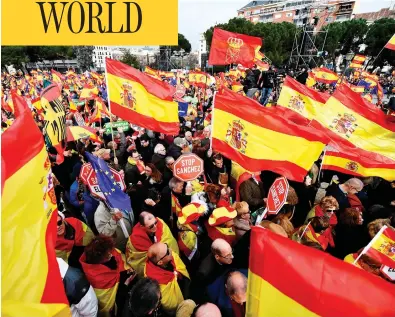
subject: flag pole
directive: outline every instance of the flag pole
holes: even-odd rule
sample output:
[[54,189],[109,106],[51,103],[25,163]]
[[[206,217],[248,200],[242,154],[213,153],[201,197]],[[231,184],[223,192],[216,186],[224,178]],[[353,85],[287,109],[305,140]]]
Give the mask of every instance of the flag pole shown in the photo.
[[311,223],[313,221],[310,221],[306,226],[302,233],[302,234],[299,238],[299,240],[300,242],[303,237],[308,227]]
[[[383,46],[383,47],[377,55],[373,60],[372,65],[373,66],[375,61],[379,56],[382,52],[384,50],[385,46]],[[369,65],[366,65],[366,69],[367,67]]]
[[214,126],[214,114],[215,104],[215,100],[217,92],[217,91],[214,92],[213,101],[211,115],[211,122],[210,126],[211,124],[210,139],[210,148],[209,148],[212,152],[212,142]]
[[[107,94],[107,98],[110,115],[110,122],[111,126],[110,128],[112,137],[112,141],[115,142],[114,140],[113,125],[111,107],[111,103],[110,92],[108,82],[107,62],[107,60],[108,58],[106,56],[105,63],[105,75]],[[114,146],[113,149],[114,159],[116,159],[116,154]]]
[[388,226],[384,225],[371,241],[369,243],[362,251],[358,256],[356,260],[353,263],[353,265],[356,265],[361,256],[367,252],[368,250],[372,245],[374,243],[387,227]]
[[317,181],[320,182],[321,173],[322,169],[322,167],[326,153],[327,147],[325,147],[321,163],[318,174]]

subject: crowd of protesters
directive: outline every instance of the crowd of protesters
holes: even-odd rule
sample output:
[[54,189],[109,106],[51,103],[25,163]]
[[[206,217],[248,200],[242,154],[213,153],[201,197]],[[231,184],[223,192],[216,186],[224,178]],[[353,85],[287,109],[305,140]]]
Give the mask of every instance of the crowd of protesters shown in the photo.
[[[257,225],[296,242],[332,255],[351,263],[361,251],[384,225],[395,230],[395,183],[374,177],[360,179],[343,174],[320,170],[321,158],[314,163],[302,184],[291,181],[286,203],[277,215],[269,216],[257,223],[266,205],[269,188],[279,175],[269,171],[253,174],[236,188],[232,179],[233,163],[210,147],[211,128],[209,121],[213,98],[209,97],[194,104],[186,117],[180,118],[180,133],[176,136],[153,132],[131,124],[129,129],[117,128],[107,135],[102,127],[111,120],[105,116],[94,124],[104,143],[96,143],[87,138],[67,143],[63,164],[56,164],[55,156],[51,156],[58,206],[56,254],[73,316],[116,316],[141,317],[145,316],[212,317],[222,316],[237,317],[245,316],[251,226]],[[133,209],[123,212],[109,208],[107,204],[93,195],[80,176],[82,164],[88,162],[86,152],[94,154],[123,175]],[[267,104],[278,84],[275,69],[263,73],[254,68],[248,71],[243,81],[244,91],[249,98],[255,96],[262,105]],[[183,182],[173,176],[173,163],[184,153],[194,153],[204,160],[204,173],[200,179],[190,182]],[[380,271],[381,264],[364,254],[358,261],[358,267],[389,281]],[[68,125],[77,125],[75,114],[69,111],[69,94],[63,90]],[[93,113],[95,102],[90,101],[76,110],[85,118]],[[2,128],[12,124],[12,115],[3,110]],[[303,69],[294,76],[303,83],[307,69]],[[198,90],[193,87],[186,90],[186,95],[195,96]],[[393,88],[394,77],[382,80]],[[36,112],[35,119],[41,129],[43,124]],[[105,96],[105,83],[100,86],[100,95]],[[71,99],[78,99],[78,90],[72,93]],[[314,234],[305,228],[309,225],[313,228]],[[56,154],[55,149],[49,148],[49,154]],[[112,116],[114,122],[122,119]],[[130,237],[125,237],[125,229]],[[3,85],[4,90],[11,88]],[[236,202],[236,190],[239,198]]]

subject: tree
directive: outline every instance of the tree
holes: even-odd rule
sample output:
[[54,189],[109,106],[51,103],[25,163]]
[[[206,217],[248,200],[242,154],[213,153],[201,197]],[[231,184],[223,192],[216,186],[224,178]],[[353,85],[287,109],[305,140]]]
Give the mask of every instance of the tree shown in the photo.
[[14,65],[15,68],[21,68],[23,64],[21,63],[25,63],[29,62],[29,59],[25,51],[25,47],[21,46],[2,46],[1,49],[1,64],[2,68],[6,66]]
[[94,47],[92,46],[74,46],[73,49],[77,60],[78,66],[82,71],[89,70],[92,66],[93,68],[93,62],[92,58]]
[[[378,57],[375,62],[376,65],[384,61],[395,61],[395,52],[391,50],[384,49],[383,48],[389,40],[395,32],[395,20],[388,18],[384,18],[374,22],[370,27],[366,35],[364,42],[367,46],[366,52],[372,56],[377,56],[380,53]],[[383,52],[379,52],[383,49]]]
[[[191,45],[188,39],[187,40],[183,34],[178,33],[178,45],[176,46],[170,46],[171,52],[172,53],[176,51],[180,51],[182,49],[187,53],[189,53],[191,50]],[[167,47],[165,46],[160,46],[160,49],[163,48]]]
[[119,60],[123,63],[133,67],[137,69],[141,68],[140,67],[140,64],[136,56],[132,55],[129,50],[125,49],[122,49],[123,55],[121,59]]

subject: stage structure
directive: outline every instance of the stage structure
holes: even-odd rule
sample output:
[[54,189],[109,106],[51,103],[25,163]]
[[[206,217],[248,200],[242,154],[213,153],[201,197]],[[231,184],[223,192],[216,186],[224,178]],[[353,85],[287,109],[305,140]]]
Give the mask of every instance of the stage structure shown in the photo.
[[171,60],[172,53],[171,48],[170,46],[160,46],[159,50],[159,54],[157,58],[157,69],[160,70],[165,71],[169,71],[172,69],[178,68],[173,64]]

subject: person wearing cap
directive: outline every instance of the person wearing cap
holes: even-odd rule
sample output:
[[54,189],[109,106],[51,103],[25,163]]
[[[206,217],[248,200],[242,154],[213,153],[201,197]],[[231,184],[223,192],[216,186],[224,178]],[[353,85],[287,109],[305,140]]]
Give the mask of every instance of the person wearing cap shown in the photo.
[[178,217],[177,226],[179,230],[177,242],[180,250],[186,258],[191,262],[194,257],[198,251],[198,236],[202,233],[202,229],[197,220],[207,211],[207,207],[202,204],[195,202],[193,202],[183,207],[181,211],[181,215]]
[[228,242],[231,246],[236,242],[236,238],[234,224],[234,219],[237,215],[237,211],[233,208],[228,205],[214,209],[213,212],[205,224],[209,238],[214,241],[216,239],[221,238]]
[[189,274],[184,264],[178,255],[166,243],[158,242],[150,246],[147,253],[147,259],[144,270],[144,275],[158,281],[162,297],[161,303],[165,311],[169,314],[174,315],[179,304],[186,298],[188,298],[190,279]]
[[167,155],[172,157],[176,160],[181,156],[185,147],[188,147],[188,143],[185,138],[177,137],[176,139],[175,137],[173,144],[170,145],[167,151]]
[[147,252],[150,246],[157,242],[163,242],[170,246],[173,251],[178,254],[179,252],[177,243],[166,223],[161,219],[144,210],[139,217],[139,222],[134,227],[126,245],[126,258],[129,265],[133,267],[139,276],[143,276],[145,263],[147,258]]
[[[56,256],[63,259],[67,263],[74,246],[86,246],[91,242],[94,237],[92,230],[84,223],[76,218],[72,217],[66,218],[62,212],[58,212],[57,221],[57,237],[55,246]],[[71,259],[71,264],[74,264],[73,261],[75,259]],[[78,258],[75,262],[78,263]]]

